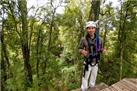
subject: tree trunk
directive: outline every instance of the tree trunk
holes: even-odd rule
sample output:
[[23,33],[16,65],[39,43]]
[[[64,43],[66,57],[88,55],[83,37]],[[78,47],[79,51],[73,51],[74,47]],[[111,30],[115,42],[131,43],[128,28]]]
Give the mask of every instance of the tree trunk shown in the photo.
[[105,31],[103,37],[103,48],[105,48],[106,41],[106,37],[108,33],[108,31],[105,25]]
[[[119,76],[119,80],[121,80],[123,75],[122,73],[123,73],[124,48],[125,49],[124,44],[125,44],[125,39],[126,39],[126,33],[125,33],[126,32],[126,27],[125,24],[126,24],[127,12],[128,12],[128,8],[130,4],[128,3],[126,5],[125,15],[123,16],[123,23],[121,23],[121,21],[120,21],[119,34],[118,37],[119,37],[120,49],[119,51],[120,51],[120,54],[119,57],[120,57],[120,76]],[[122,19],[122,8],[121,8],[121,19]],[[121,6],[121,7],[123,7]],[[121,4],[122,5],[122,4]]]
[[40,42],[41,34],[41,29],[40,29],[37,35],[38,36],[37,41],[36,53],[38,54],[36,54],[37,58],[37,62],[36,67],[37,74],[37,78],[39,78],[39,69],[40,57],[40,49],[41,45],[40,47],[41,40]]
[[[7,78],[6,69],[6,63],[4,57],[5,52],[6,52],[5,48],[4,39],[4,33],[3,28],[2,26],[1,37],[1,47],[2,45],[1,50],[1,89],[2,91],[6,91],[5,86],[5,82]],[[3,26],[3,23],[2,24]]]
[[[52,39],[52,34],[54,23],[54,19],[56,11],[56,8],[54,8],[52,15],[51,22],[50,23],[50,27],[48,39],[48,46],[47,51],[50,52],[51,45]],[[48,61],[48,57],[47,56],[49,56],[50,53],[48,53],[46,57],[45,59],[43,71],[43,74],[45,74],[46,66]],[[52,0],[51,1],[51,7],[53,2],[52,1]]]
[[[10,65],[9,60],[7,53],[7,49],[4,41],[4,25],[5,23],[4,18],[4,14],[2,16],[2,28],[0,32],[1,44],[1,60],[0,58],[1,62],[1,84],[0,82],[1,86],[1,90],[4,91],[6,91],[6,85],[5,81],[7,80],[8,75],[7,74],[7,70],[8,70]],[[2,4],[2,8],[3,12],[4,13],[4,7]]]
[[89,20],[95,21],[99,19],[100,7],[100,0],[91,0],[91,5],[89,17]]
[[32,82],[32,76],[31,67],[29,63],[30,53],[29,47],[28,44],[28,30],[27,15],[27,8],[26,4],[27,4],[26,0],[19,0],[18,3],[19,5],[19,9],[21,16],[20,16],[22,24],[21,39],[22,50],[24,62],[24,66],[25,76],[25,87],[27,87],[31,86]]

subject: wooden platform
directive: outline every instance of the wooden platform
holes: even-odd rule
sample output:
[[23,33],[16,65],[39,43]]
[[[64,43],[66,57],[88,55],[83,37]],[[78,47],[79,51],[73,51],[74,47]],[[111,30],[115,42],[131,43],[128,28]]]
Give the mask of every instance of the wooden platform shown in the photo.
[[133,79],[134,78],[130,78],[126,79],[126,78],[114,84],[113,85],[101,90],[102,91],[137,91],[137,78]]
[[[110,86],[105,85],[107,84],[101,83],[100,85],[96,85],[96,90],[94,91],[137,91],[137,78],[126,78]],[[81,91],[79,87],[78,89],[72,90],[70,91]],[[89,89],[88,91],[90,91]]]

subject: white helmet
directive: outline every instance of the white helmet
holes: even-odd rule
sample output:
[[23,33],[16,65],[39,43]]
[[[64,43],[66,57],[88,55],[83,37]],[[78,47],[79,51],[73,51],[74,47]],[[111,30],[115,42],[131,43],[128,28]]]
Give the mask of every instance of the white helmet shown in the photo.
[[86,28],[89,27],[95,27],[96,29],[96,22],[92,21],[88,21],[87,23],[86,21]]

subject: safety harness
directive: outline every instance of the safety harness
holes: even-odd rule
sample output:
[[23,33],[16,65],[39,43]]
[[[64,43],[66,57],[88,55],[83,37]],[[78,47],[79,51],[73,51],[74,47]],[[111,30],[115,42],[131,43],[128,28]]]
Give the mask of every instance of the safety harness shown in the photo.
[[85,58],[84,71],[83,77],[84,75],[85,77],[85,71],[88,71],[88,67],[89,65],[93,67],[94,66],[97,64],[100,58],[100,54],[98,50],[97,49],[98,45],[97,47],[97,43],[99,43],[99,39],[97,42],[97,39],[96,34],[94,39],[89,39],[88,34],[86,37],[87,44],[88,42],[88,47],[89,55],[86,57]]

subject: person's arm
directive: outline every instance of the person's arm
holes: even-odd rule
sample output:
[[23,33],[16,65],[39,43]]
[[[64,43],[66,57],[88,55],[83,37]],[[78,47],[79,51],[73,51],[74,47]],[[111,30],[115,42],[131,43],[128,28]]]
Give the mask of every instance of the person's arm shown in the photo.
[[79,45],[79,53],[84,56],[86,57],[88,55],[88,51],[85,50],[84,39],[85,38],[81,38]]
[[101,53],[106,54],[107,53],[107,49],[105,48],[104,48],[102,40],[101,39],[100,46],[101,44],[100,49],[100,51]]

